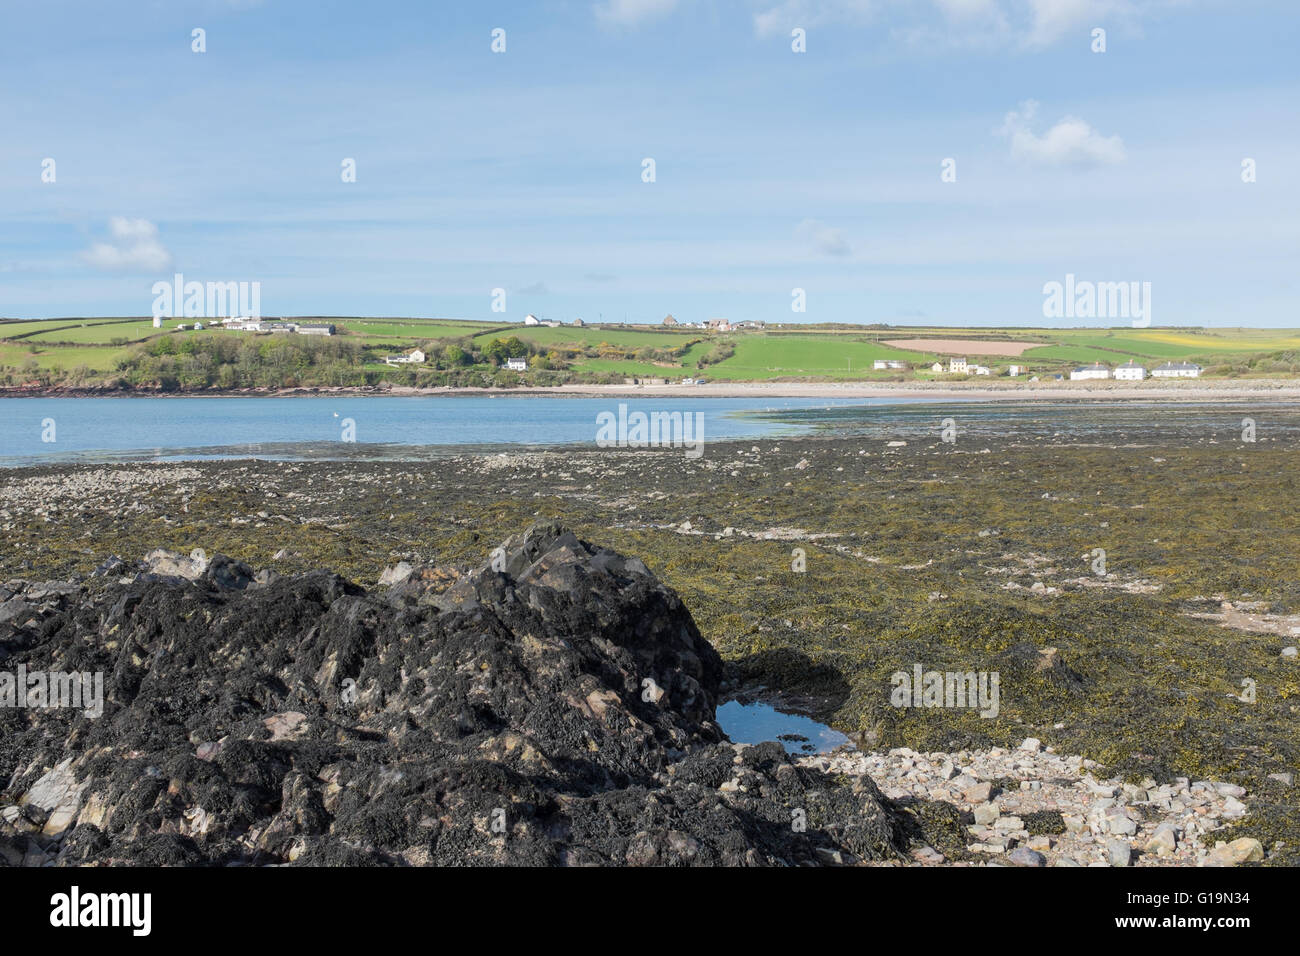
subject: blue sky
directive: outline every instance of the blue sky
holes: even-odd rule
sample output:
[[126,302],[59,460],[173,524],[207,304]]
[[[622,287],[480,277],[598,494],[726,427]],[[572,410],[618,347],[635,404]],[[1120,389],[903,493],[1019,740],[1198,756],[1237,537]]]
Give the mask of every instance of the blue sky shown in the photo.
[[[1072,273],[1081,280],[1151,282],[1153,325],[1300,326],[1300,66],[1300,12],[1291,0],[629,0],[473,4],[319,0],[46,0],[7,8],[0,47],[0,316],[145,315],[152,309],[152,283],[181,271],[189,281],[260,281],[264,314],[385,315],[657,321],[664,317],[966,325],[1043,325],[1043,285]],[[506,289],[506,315],[492,313],[492,289]],[[807,312],[791,312],[793,288],[806,290]],[[506,30],[506,52],[491,52],[492,29]],[[806,30],[806,53],[791,51],[793,28]],[[206,30],[206,53],[191,51],[193,29]],[[356,160],[356,182],[341,181],[343,159]],[[956,182],[941,181],[941,163],[956,160]],[[1244,158],[1256,161],[1256,182],[1241,181]],[[1106,29],[1106,52],[1091,51],[1096,27]],[[655,159],[655,182],[642,182],[643,159]],[[44,159],[55,160],[55,182],[42,182]]]

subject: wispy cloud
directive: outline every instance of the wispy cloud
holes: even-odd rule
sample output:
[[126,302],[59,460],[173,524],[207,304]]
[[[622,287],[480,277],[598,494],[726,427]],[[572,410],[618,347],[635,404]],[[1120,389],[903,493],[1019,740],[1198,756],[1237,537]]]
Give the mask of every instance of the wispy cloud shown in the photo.
[[521,295],[544,295],[548,293],[548,289],[544,281],[538,281],[529,285],[517,288],[514,293]]
[[783,0],[775,4],[765,0],[763,8],[754,14],[755,31],[761,36],[788,33],[794,26],[806,28],[829,24],[853,25],[869,22],[883,4],[877,0]]
[[1039,103],[1030,99],[1021,104],[1018,110],[1009,111],[997,132],[1010,140],[1012,155],[1018,159],[1040,165],[1063,165],[1086,166],[1115,164],[1125,161],[1126,151],[1119,135],[1104,136],[1082,119],[1067,115],[1041,135],[1034,133],[1031,126],[1037,114]]
[[678,6],[678,0],[605,0],[593,7],[597,20],[606,25],[627,27],[636,26],[642,23],[671,13]]
[[757,8],[753,18],[756,32],[761,36],[788,32],[792,27],[859,26],[888,18],[890,34],[919,46],[970,46],[976,44],[992,44],[1033,49],[1051,46],[1076,30],[1120,24],[1131,26],[1180,4],[1180,0],[777,0],[755,0]]
[[110,241],[93,243],[91,247],[83,253],[83,260],[93,267],[107,271],[126,272],[154,272],[169,267],[172,260],[171,254],[159,243],[157,226],[148,220],[115,216],[109,220]]
[[850,254],[851,247],[842,230],[828,225],[815,219],[803,219],[795,229],[795,236],[823,254],[833,256],[845,256]]

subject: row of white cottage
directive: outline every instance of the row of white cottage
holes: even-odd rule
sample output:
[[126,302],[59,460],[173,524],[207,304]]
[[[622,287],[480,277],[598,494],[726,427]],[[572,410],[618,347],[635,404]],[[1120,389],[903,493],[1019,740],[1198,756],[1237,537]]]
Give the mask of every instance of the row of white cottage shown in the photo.
[[1131,361],[1112,369],[1100,363],[1077,367],[1069,375],[1071,380],[1109,379],[1142,381],[1149,375],[1154,378],[1173,378],[1177,377],[1192,378],[1198,377],[1203,370],[1201,366],[1192,363],[1178,362],[1169,362],[1149,370]]
[[[1125,364],[1112,369],[1101,363],[1077,367],[1071,371],[1069,378],[1073,380],[1103,379],[1132,380],[1142,381],[1149,375],[1154,378],[1198,377],[1203,370],[1201,366],[1192,363],[1170,362],[1149,370],[1131,360]],[[947,372],[951,374],[992,375],[992,369],[986,366],[972,364],[963,358],[949,358],[947,368],[940,362],[935,362],[930,370],[937,373]],[[875,360],[874,369],[907,369],[907,363],[893,360]],[[1013,378],[1029,371],[1025,365],[1012,364],[1008,366],[1007,374]]]

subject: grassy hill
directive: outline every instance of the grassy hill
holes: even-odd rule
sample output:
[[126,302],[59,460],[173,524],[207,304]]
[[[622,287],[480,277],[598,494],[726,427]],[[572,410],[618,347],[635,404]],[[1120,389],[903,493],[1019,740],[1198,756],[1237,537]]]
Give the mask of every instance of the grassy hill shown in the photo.
[[[1220,329],[1073,329],[784,326],[761,331],[714,333],[699,329],[618,325],[550,327],[439,318],[329,317],[339,334],[327,341],[304,336],[178,328],[193,323],[167,319],[159,330],[145,317],[0,321],[0,385],[90,385],[110,383],[185,388],[293,385],[364,385],[388,381],[410,385],[617,382],[629,377],[703,377],[724,381],[826,380],[861,381],[936,378],[929,365],[957,354],[999,371],[1016,362],[1038,375],[1059,374],[1080,363],[1100,362],[1114,366],[1131,360],[1149,366],[1172,360],[1195,361],[1212,377],[1293,376],[1300,373],[1300,330]],[[430,355],[424,366],[389,366],[384,357],[418,346]],[[909,371],[873,371],[870,364],[880,358],[909,362]],[[529,371],[520,374],[502,369],[507,354],[529,359]]]

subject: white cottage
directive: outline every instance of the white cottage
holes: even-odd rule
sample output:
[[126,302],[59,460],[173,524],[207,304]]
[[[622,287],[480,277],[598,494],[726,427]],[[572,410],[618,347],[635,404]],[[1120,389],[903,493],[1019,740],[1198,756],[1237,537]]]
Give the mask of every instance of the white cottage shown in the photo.
[[1170,362],[1157,367],[1151,371],[1151,377],[1186,377],[1193,378],[1198,377],[1203,370],[1201,366],[1191,363],[1176,363]]
[[1071,381],[1079,380],[1108,379],[1110,376],[1110,370],[1106,365],[1099,363],[1078,367],[1071,371],[1070,376]]
[[390,365],[403,364],[422,364],[426,361],[427,355],[420,349],[417,348],[409,350],[402,355],[388,356],[385,358],[385,362]]
[[1134,380],[1139,381],[1144,380],[1147,374],[1145,367],[1137,365],[1131,359],[1126,363],[1117,367],[1114,371],[1114,378],[1118,380]]

